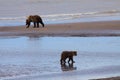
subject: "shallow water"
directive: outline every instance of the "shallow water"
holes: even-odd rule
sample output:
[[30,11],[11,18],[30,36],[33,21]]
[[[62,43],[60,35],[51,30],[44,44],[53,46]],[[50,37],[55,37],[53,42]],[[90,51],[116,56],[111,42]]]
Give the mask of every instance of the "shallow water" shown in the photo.
[[[83,79],[81,80],[99,77],[113,76],[115,75],[116,76],[120,75],[120,68],[119,70],[120,64],[120,37],[1,37],[0,40],[0,79],[17,80],[48,80],[59,79],[57,80],[67,79],[72,80],[73,78],[77,80]],[[63,66],[64,65],[61,66],[59,61],[61,52],[65,50],[75,50],[78,52],[78,56],[75,56],[74,59],[77,62],[72,65],[71,66],[67,64]],[[54,74],[54,78],[53,77]]]
[[[111,20],[115,19],[116,20],[120,19],[120,4],[119,6],[120,1],[118,0],[16,0],[0,0],[0,26],[23,25],[25,25],[25,19],[26,19],[28,15],[33,15],[35,14],[40,15],[45,23],[46,24],[60,23],[69,22],[80,21],[78,22],[85,21],[92,21],[94,19],[95,21],[98,20],[105,20],[103,19]],[[99,19],[99,17],[103,17],[101,18]],[[95,17],[95,19],[93,18]]]

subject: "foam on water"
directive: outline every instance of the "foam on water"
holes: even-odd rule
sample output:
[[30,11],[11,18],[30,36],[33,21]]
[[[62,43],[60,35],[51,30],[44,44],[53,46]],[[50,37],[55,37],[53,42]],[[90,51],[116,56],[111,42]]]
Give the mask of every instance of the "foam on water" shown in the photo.
[[[43,19],[45,23],[46,24],[61,23],[68,22],[85,21],[92,21],[92,17],[93,19],[95,17],[101,17],[100,21],[101,20],[106,18],[106,20],[111,20],[113,19],[116,20],[120,19],[120,4],[119,6],[120,1],[116,0],[118,1],[110,0],[111,1],[105,0],[107,1],[101,0],[90,0],[92,1],[86,0],[16,0],[9,0],[11,1],[5,0],[0,0],[0,12],[1,10],[0,17],[0,26],[19,25],[25,25],[25,22],[26,16],[31,15],[40,15]],[[108,19],[108,15],[110,18]],[[95,18],[94,22],[96,19],[96,18]],[[98,21],[99,19],[97,18],[97,19]]]
[[[42,16],[44,22],[46,23],[44,24],[50,24],[59,23],[72,22],[76,22],[76,21],[80,22],[89,21],[93,21],[91,20],[95,18],[95,21],[103,20],[107,19],[105,20],[120,20],[119,17],[120,17],[119,14],[120,16],[120,11],[115,10],[111,10],[111,11],[98,12],[94,12],[80,13],[75,13],[71,14],[73,13],[69,14],[57,14],[45,15],[41,15],[41,18]],[[20,17],[0,17],[0,25],[2,26],[9,25],[7,26],[12,25],[16,25],[14,26],[19,25],[24,25],[25,23],[25,18],[26,20],[27,16],[22,16]]]

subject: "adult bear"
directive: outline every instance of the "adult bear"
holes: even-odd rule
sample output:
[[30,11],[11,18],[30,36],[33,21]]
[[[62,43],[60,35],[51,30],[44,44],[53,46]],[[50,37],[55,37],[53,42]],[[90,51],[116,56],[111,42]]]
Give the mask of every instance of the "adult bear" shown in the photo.
[[29,28],[29,27],[32,21],[34,24],[34,28],[36,28],[36,24],[38,29],[39,27],[39,23],[41,23],[44,28],[44,24],[41,17],[37,15],[31,15],[27,17],[29,18],[26,19],[26,23],[27,27],[25,28]]
[[61,64],[65,64],[66,62],[67,57],[69,59],[68,62],[69,64],[70,60],[73,64],[75,61],[73,61],[73,56],[77,56],[77,52],[75,51],[63,51],[61,54],[61,59],[60,60]]

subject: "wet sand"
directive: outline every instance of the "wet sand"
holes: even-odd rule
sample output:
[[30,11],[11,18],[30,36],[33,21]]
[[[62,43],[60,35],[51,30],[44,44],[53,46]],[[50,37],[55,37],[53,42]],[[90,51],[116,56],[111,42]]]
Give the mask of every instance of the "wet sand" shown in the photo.
[[[32,37],[36,36],[34,37],[39,36],[37,37],[42,36],[79,36],[77,37],[82,36],[120,36],[120,21],[99,21],[95,22],[86,22],[72,23],[56,24],[49,24],[45,25],[44,29],[41,25],[40,28],[34,28],[32,27],[33,25],[29,28],[26,28],[26,26],[1,26],[0,29],[0,36],[4,37],[5,36],[25,36]],[[111,78],[102,78],[100,79],[94,79],[97,80],[111,80]],[[115,77],[111,76],[112,78],[112,80],[118,80],[120,79],[119,77]],[[81,78],[79,77],[78,77],[79,79]]]
[[112,77],[111,78],[107,78],[95,79],[91,79],[94,80],[120,80],[120,77]]
[[26,28],[26,25],[20,26],[1,26],[0,29],[0,36],[120,36],[120,21],[98,21],[94,22],[84,22],[72,23],[56,24],[46,24],[44,28],[40,25],[40,28],[33,28],[33,25],[32,25],[28,28]]
[[[119,48],[120,42],[120,37],[38,37],[36,36],[32,37],[14,36],[16,37],[13,36],[9,37],[0,37],[0,64],[0,78],[3,80],[64,80],[62,79],[69,80],[82,80],[97,79],[101,78],[119,76],[120,74],[120,59],[119,61],[120,52]],[[74,57],[75,62],[73,66],[71,64],[71,66],[67,64],[64,66],[65,65],[60,65],[59,61],[61,52],[65,50],[76,50],[78,53],[78,55]]]

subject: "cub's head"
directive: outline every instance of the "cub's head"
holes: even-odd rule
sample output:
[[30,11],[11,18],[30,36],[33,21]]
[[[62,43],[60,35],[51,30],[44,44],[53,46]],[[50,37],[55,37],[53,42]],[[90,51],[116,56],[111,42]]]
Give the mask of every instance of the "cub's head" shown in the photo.
[[73,56],[77,56],[77,51],[73,51]]

